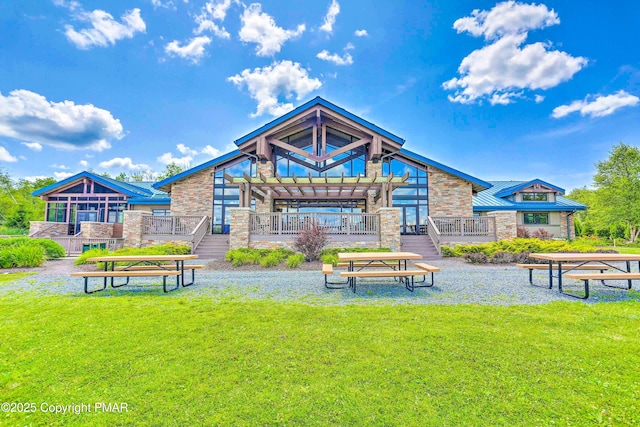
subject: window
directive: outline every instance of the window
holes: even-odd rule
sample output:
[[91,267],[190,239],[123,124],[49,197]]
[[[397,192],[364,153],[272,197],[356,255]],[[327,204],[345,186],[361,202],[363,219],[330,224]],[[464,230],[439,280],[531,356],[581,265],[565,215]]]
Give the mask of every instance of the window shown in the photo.
[[549,223],[549,214],[547,213],[524,213],[523,223],[526,224],[533,224],[548,225]]
[[548,201],[548,193],[542,193],[528,192],[526,193],[522,193],[522,200],[525,201]]
[[155,216],[170,216],[170,209],[153,209],[152,211],[152,215]]

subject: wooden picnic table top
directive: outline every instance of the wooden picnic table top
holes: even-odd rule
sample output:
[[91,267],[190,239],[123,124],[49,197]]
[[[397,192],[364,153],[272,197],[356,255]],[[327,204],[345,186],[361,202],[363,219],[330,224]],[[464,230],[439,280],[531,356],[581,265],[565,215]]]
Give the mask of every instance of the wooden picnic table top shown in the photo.
[[588,261],[640,261],[640,254],[623,254],[601,253],[533,253],[529,255],[531,258],[559,262]]
[[192,254],[188,254],[186,255],[129,255],[117,256],[113,255],[109,256],[104,256],[92,257],[87,259],[88,262],[109,262],[132,261],[137,261],[141,262],[148,261],[152,262],[159,261],[182,261],[194,259],[198,259],[198,255]]
[[418,254],[410,252],[347,252],[337,254],[339,261],[373,261],[404,260],[409,260],[422,259],[423,257]]

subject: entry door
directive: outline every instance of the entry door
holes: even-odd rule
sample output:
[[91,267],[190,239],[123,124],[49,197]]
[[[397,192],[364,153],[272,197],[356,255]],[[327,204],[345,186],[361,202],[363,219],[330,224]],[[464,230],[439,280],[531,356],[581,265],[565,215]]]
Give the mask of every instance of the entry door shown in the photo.
[[401,234],[419,234],[418,223],[419,225],[419,210],[417,205],[405,205],[401,206],[397,206],[400,208],[400,216]]

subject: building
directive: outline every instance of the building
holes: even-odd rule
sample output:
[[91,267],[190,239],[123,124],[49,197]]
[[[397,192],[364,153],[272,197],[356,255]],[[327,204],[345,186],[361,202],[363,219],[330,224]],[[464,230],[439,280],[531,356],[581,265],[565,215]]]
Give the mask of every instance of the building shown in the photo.
[[[85,172],[33,193],[47,199],[47,220],[72,224],[75,231],[82,220],[113,224],[114,236],[120,223],[124,222],[123,236],[127,245],[139,246],[169,240],[189,242],[194,248],[212,248],[215,256],[230,248],[291,246],[294,238],[301,230],[313,223],[321,224],[328,233],[332,247],[386,247],[395,250],[410,250],[437,257],[442,243],[491,240],[515,237],[520,205],[512,198],[547,192],[551,198],[546,205],[568,201],[559,195],[564,191],[541,181],[532,181],[530,186],[510,189],[503,185],[495,190],[513,191],[510,196],[492,191],[496,186],[403,148],[403,139],[321,98],[317,97],[235,141],[236,150],[157,183],[122,183]],[[526,216],[522,221],[541,221],[542,215]],[[571,210],[585,207],[572,201]],[[111,210],[116,200],[120,203],[115,214]],[[162,217],[157,214],[168,209],[170,216]],[[538,185],[541,191],[528,191]],[[110,192],[103,196],[95,190]],[[91,205],[76,205],[85,201]]]

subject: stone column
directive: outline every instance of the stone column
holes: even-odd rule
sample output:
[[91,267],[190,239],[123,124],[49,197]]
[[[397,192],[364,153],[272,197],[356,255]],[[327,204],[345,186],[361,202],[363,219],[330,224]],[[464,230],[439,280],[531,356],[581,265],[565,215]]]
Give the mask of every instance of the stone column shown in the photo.
[[489,217],[494,217],[496,222],[496,231],[497,239],[499,240],[515,238],[517,237],[517,211],[496,211],[488,212],[487,215]]
[[[367,213],[373,213],[378,211],[378,209],[382,207],[382,197],[379,198],[377,202],[374,202],[374,198],[377,192],[376,190],[369,190],[367,193],[367,199],[366,203],[367,207]],[[366,177],[373,179],[375,175],[378,178],[382,177],[382,162],[375,163],[371,161],[366,161]]]
[[124,211],[123,228],[124,247],[134,247],[138,248],[142,247],[143,228],[142,230],[143,217],[151,216],[151,212],[131,210]]
[[401,247],[400,228],[400,208],[380,208],[377,212],[380,216],[380,247],[389,248],[393,251],[399,251]]
[[229,211],[231,217],[230,220],[229,249],[231,250],[241,248],[249,248],[249,224],[250,214],[255,212],[251,208],[243,207],[241,208],[230,208]]
[[[575,215],[570,212],[560,212],[560,227],[561,231],[558,237],[570,239],[575,238],[575,221],[574,223]],[[567,226],[567,219],[569,219],[569,229]]]
[[[257,164],[257,169],[258,177],[262,176],[265,178],[271,178],[275,176],[274,171],[274,164],[270,161],[263,163],[259,161]],[[263,203],[256,199],[256,213],[267,213],[271,212],[272,208],[272,200],[273,200],[271,191],[269,188]]]
[[113,229],[114,225],[111,223],[89,222],[80,222],[81,226],[80,228],[82,232],[82,237],[89,238],[112,238],[113,234]]

